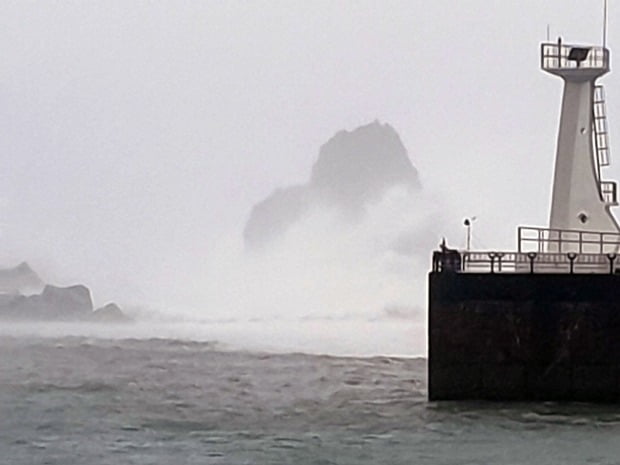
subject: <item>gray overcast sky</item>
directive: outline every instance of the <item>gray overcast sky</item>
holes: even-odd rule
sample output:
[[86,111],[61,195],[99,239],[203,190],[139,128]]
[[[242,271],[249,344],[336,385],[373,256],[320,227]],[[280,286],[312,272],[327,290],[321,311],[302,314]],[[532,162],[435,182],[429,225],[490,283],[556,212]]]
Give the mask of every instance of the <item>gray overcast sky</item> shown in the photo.
[[[280,1],[227,2],[213,1],[5,1],[0,2],[0,175],[0,262],[7,265],[26,259],[58,283],[87,282],[105,299],[134,292],[136,298],[158,286],[165,287],[197,262],[206,261],[223,235],[239,234],[252,204],[277,187],[305,181],[320,145],[335,133],[377,119],[392,124],[400,133],[427,190],[442,197],[458,223],[464,215],[479,215],[478,234],[488,247],[512,245],[516,224],[546,224],[562,82],[539,71],[539,42],[545,38],[548,22],[554,39],[560,32],[568,42],[600,43],[603,1],[586,0]],[[606,77],[611,128],[612,160],[620,143],[620,74]],[[620,8],[611,10],[609,45],[620,53]],[[620,178],[619,162],[607,175]]]

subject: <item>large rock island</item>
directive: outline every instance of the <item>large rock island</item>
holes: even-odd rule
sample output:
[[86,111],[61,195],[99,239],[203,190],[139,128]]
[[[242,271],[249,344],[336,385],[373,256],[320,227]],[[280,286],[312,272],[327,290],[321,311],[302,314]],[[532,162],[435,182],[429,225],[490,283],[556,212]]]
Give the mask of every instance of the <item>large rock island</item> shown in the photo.
[[278,189],[265,199],[254,206],[244,229],[245,246],[251,249],[261,248],[271,243],[286,232],[289,227],[297,222],[313,207],[323,207],[334,208],[346,217],[354,220],[363,217],[366,206],[370,203],[381,199],[388,190],[397,186],[403,186],[414,191],[420,190],[419,177],[399,136],[392,126],[377,121],[350,131],[340,131],[322,146],[307,183]]
[[86,286],[78,285],[67,287],[61,287],[45,284],[27,263],[23,263],[14,268],[0,270],[0,319],[16,321],[25,320],[52,321],[92,321],[119,322],[130,321],[115,304],[109,304],[100,309],[94,310],[90,291]]

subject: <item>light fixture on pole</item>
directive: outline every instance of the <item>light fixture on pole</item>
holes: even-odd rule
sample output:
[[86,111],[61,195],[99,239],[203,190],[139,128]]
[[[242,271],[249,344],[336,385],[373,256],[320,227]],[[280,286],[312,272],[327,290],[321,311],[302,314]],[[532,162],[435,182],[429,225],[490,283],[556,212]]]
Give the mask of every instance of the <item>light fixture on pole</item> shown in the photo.
[[475,216],[471,216],[473,217],[465,218],[463,223],[466,228],[466,251],[470,251],[471,246],[472,226],[473,222],[476,221],[477,217]]

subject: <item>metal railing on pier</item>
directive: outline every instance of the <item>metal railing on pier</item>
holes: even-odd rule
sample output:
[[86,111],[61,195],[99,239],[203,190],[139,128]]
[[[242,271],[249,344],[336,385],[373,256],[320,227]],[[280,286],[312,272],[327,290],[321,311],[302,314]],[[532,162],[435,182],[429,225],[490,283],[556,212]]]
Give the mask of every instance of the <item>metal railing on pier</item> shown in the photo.
[[620,233],[612,232],[599,232],[580,230],[560,229],[520,226],[517,230],[517,251],[461,251],[447,248],[443,242],[440,251],[433,252],[433,271],[442,271],[491,273],[620,273],[620,260],[616,260],[620,253]]
[[577,230],[543,228],[522,226],[517,229],[517,253],[524,253],[530,252],[543,253],[555,253],[564,254],[568,253],[587,254],[616,254],[620,249],[620,234],[612,232],[596,232]]
[[607,254],[570,253],[506,252],[491,251],[487,252],[467,252],[452,250],[434,251],[433,258],[433,271],[439,272],[446,271],[465,273],[553,273],[568,274],[587,273],[612,274],[616,272],[617,254],[613,253]]

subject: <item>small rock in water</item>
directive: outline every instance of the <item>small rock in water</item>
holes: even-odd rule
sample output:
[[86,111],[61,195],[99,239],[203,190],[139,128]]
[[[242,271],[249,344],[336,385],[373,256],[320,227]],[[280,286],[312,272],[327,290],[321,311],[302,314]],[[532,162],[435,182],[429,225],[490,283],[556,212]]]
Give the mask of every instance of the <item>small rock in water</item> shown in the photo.
[[85,317],[93,310],[93,306],[90,291],[86,286],[78,285],[63,288],[50,285],[46,285],[40,297],[39,303],[43,308],[43,312],[49,312],[49,317],[55,319],[79,319]]
[[99,322],[127,322],[132,320],[125,315],[117,304],[113,303],[109,303],[103,307],[97,309],[93,312],[92,317],[93,320]]

